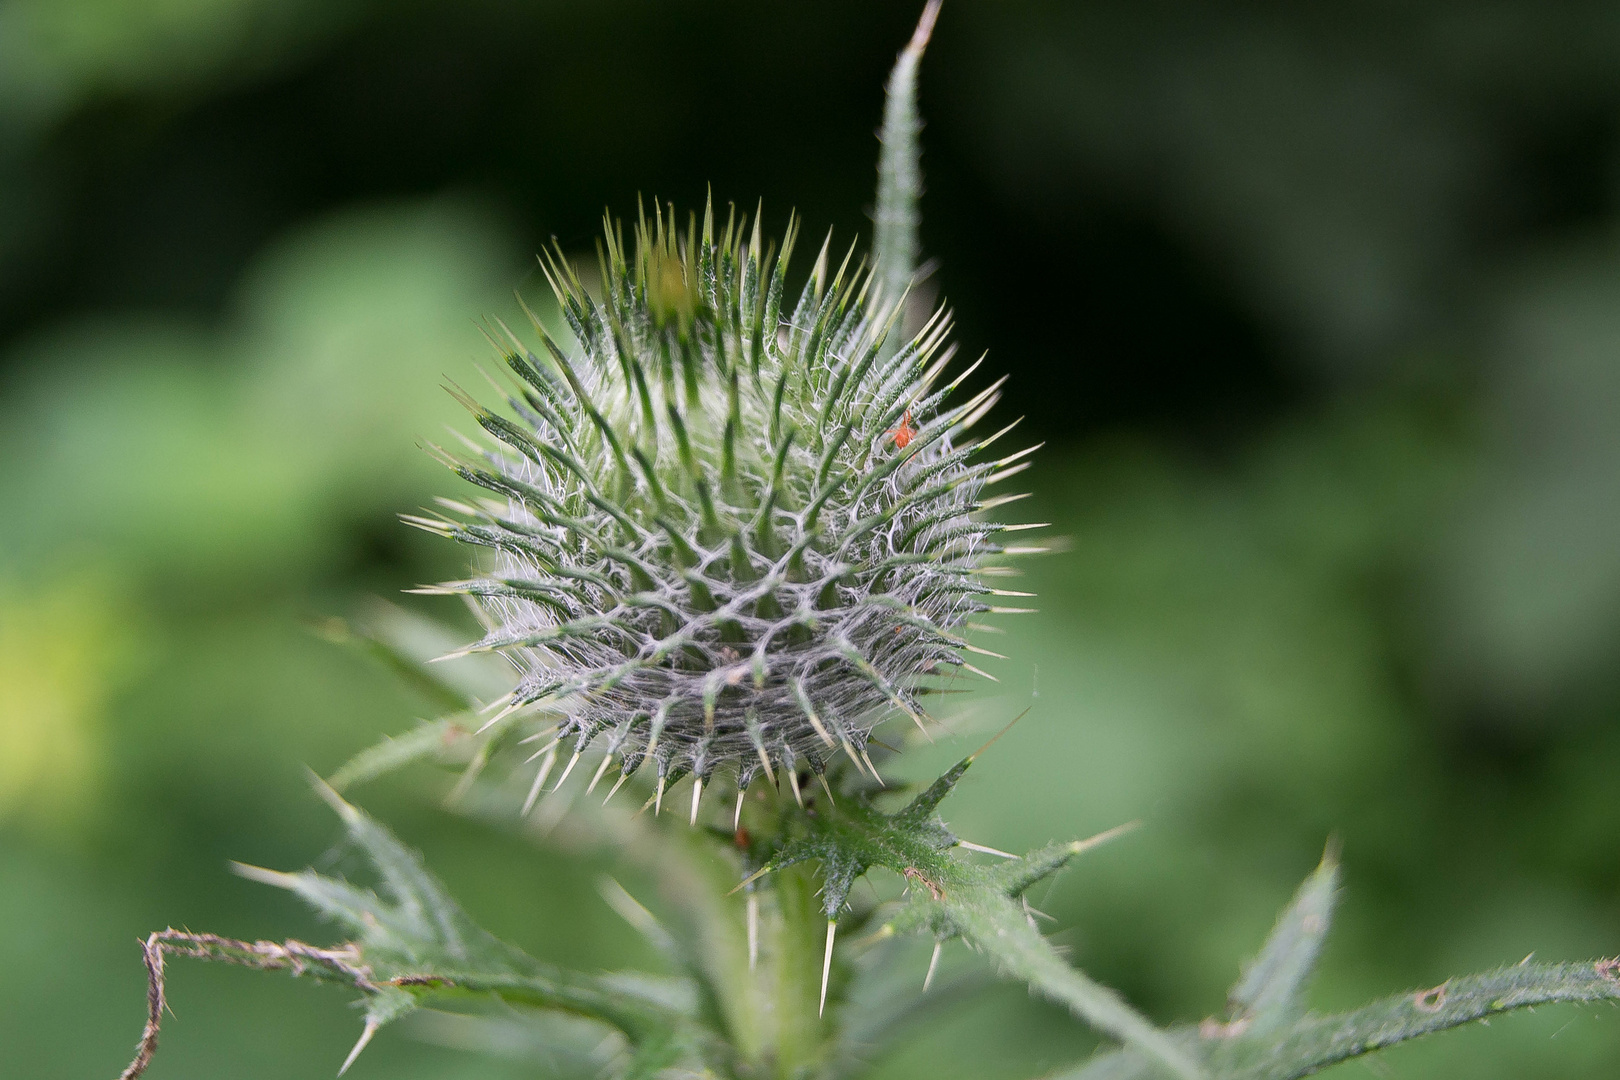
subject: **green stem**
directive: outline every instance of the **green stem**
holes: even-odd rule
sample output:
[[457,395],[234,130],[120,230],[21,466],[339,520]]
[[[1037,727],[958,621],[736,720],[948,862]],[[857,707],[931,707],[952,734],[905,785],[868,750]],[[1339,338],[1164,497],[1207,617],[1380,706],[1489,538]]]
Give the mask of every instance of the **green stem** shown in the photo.
[[[826,1019],[817,1014],[826,919],[819,896],[820,878],[810,867],[796,867],[761,880],[749,891],[734,891],[740,875],[732,843],[704,830],[687,830],[683,823],[679,830],[659,831],[642,853],[659,879],[666,898],[674,903],[672,929],[683,964],[697,979],[706,1017],[730,1046],[732,1074],[752,1080],[801,1078],[821,1073],[832,1054],[832,994]],[[745,829],[757,836],[778,829],[781,808],[774,800],[787,797],[772,793],[766,801],[749,800],[742,818]],[[757,910],[757,958],[751,966],[748,947],[749,897]],[[842,989],[836,964],[833,990]]]
[[762,950],[768,946],[772,955],[762,958],[761,965],[774,1016],[775,1075],[784,1079],[817,1073],[828,1057],[832,1012],[822,1015],[819,1007],[820,983],[827,921],[818,897],[819,879],[809,867],[801,866],[770,876],[761,891],[762,908],[771,908],[768,920],[762,911],[762,924],[770,926],[768,934],[762,931]]
[[918,139],[921,124],[917,108],[917,71],[939,11],[939,0],[930,0],[908,45],[900,52],[889,80],[880,139],[879,180],[874,221],[874,270],[883,303],[893,303],[906,292],[915,273],[918,255],[918,203],[923,190]]

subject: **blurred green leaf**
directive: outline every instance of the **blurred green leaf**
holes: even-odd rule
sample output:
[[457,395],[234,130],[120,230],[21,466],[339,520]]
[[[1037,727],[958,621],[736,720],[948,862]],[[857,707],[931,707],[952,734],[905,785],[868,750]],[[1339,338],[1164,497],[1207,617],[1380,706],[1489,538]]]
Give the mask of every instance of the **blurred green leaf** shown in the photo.
[[1229,995],[1229,1003],[1236,1017],[1233,1022],[1258,1035],[1284,1025],[1304,1011],[1303,992],[1330,927],[1338,885],[1338,860],[1330,854],[1303,884],[1288,908],[1283,912],[1259,955],[1245,970],[1242,978]]
[[273,70],[299,51],[326,40],[352,24],[365,5],[349,0],[316,3],[300,0],[9,0],[0,7],[0,113],[38,128],[101,95],[216,90],[221,83],[239,82]]

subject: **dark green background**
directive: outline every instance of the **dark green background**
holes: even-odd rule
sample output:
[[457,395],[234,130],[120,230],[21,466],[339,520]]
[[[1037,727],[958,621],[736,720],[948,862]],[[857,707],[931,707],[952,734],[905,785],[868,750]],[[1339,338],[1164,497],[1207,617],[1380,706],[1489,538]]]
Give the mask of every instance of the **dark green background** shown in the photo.
[[[1084,861],[1039,899],[1075,959],[1165,1021],[1206,1016],[1331,834],[1343,845],[1348,892],[1315,997],[1323,1008],[1520,957],[1573,958],[1620,951],[1620,171],[1620,13],[1606,3],[948,2],[923,74],[927,187],[923,237],[967,354],[1014,376],[1000,413],[1044,439],[1028,517],[1054,521],[1068,548],[1028,567],[1042,613],[1009,623],[1001,683],[955,721],[968,730],[1037,706],[974,770],[950,811],[969,839],[1011,849],[1142,818],[1145,829]],[[0,0],[0,1068],[31,1080],[114,1076],[140,1030],[144,989],[135,938],[170,923],[247,937],[325,934],[284,897],[228,875],[226,861],[352,867],[303,778],[425,713],[379,672],[307,633],[304,623],[456,571],[463,555],[399,527],[393,516],[455,486],[416,446],[459,418],[440,381],[473,382],[488,353],[474,322],[538,288],[531,255],[549,236],[587,252],[604,205],[632,213],[637,192],[694,206],[706,192],[846,238],[867,232],[882,82],[916,4],[277,0]],[[441,779],[425,772],[362,791],[491,928],[546,956],[589,967],[651,961],[594,892],[599,870],[438,810]],[[331,1076],[359,1028],[342,992],[177,962],[157,1079]],[[1620,1015],[1550,1008],[1387,1055],[1379,1075],[1478,1080],[1615,1075]],[[883,1076],[1031,1077],[1084,1054],[1090,1039],[1062,1013],[1007,987],[964,1005],[876,1064]],[[463,1054],[388,1031],[350,1075],[399,1078],[548,1076],[544,1059]],[[906,763],[919,776],[965,750],[970,734]]]

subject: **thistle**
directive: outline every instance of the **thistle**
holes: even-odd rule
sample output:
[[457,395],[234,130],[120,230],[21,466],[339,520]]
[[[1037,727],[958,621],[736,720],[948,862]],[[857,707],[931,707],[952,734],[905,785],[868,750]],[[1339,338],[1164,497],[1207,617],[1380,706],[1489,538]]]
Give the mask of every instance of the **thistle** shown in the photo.
[[[872,269],[849,252],[832,273],[826,242],[789,310],[784,301],[798,226],[790,220],[778,254],[763,241],[760,218],[640,214],[629,245],[610,221],[600,252],[601,289],[591,292],[559,249],[541,260],[567,333],[533,319],[537,352],[501,325],[491,334],[514,380],[501,413],[456,390],[490,440],[450,466],[490,495],[411,522],[490,552],[482,573],[429,591],[464,594],[481,609],[488,632],[467,651],[504,654],[518,674],[494,703],[416,663],[397,632],[361,640],[452,714],[363,752],[318,788],[377,872],[378,892],[320,874],[238,866],[243,876],[293,891],[352,936],[333,948],[166,930],[147,938],[148,1020],[125,1080],[141,1076],[158,1044],[167,957],[185,956],[290,973],[355,989],[364,1003],[364,1026],[345,1070],[384,1026],[425,1005],[494,999],[509,1019],[611,1077],[852,1078],[937,995],[887,1008],[844,1009],[860,976],[845,954],[909,933],[933,939],[920,993],[929,993],[945,943],[960,940],[1118,1044],[1060,1075],[1070,1080],[1294,1080],[1384,1046],[1538,1003],[1620,1001],[1620,960],[1521,965],[1459,978],[1330,1016],[1309,1013],[1304,990],[1332,917],[1339,876],[1333,852],[1301,888],[1229,996],[1225,1018],[1161,1029],[1069,963],[1039,930],[1025,894],[1118,830],[1017,855],[959,839],[938,812],[978,755],[970,755],[906,802],[889,801],[866,750],[874,724],[896,709],[925,724],[919,698],[937,677],[968,668],[966,634],[1003,594],[982,582],[1021,549],[1001,543],[984,489],[1025,467],[1026,450],[997,458],[973,428],[995,404],[1000,384],[960,394],[971,368],[951,376],[950,316],[938,309],[909,338],[900,332],[916,260],[916,68],[939,5],[933,0],[889,81]],[[669,783],[693,774],[692,819],[716,769],[734,773],[742,828],[701,831],[591,805],[570,814],[584,834],[619,848],[658,880],[664,911],[655,915],[609,878],[603,897],[666,956],[677,977],[572,971],[527,955],[478,927],[412,852],[335,790],[417,760],[471,754],[457,793],[468,791],[509,728],[541,744],[527,811],[565,750],[571,755],[557,786],[594,744],[604,752],[590,788],[617,759],[621,784],[650,762],[656,807]],[[855,881],[880,867],[906,886],[872,906],[851,897]],[[800,770],[823,776],[828,803],[801,799]],[[867,933],[836,951],[836,927],[850,912]],[[794,798],[759,784],[742,819],[749,782],[785,774]],[[496,708],[476,737],[462,721]],[[825,773],[843,770],[838,801]]]
[[456,518],[409,518],[414,525],[493,551],[488,572],[432,590],[474,596],[488,616],[489,633],[470,650],[503,652],[522,675],[497,721],[531,705],[560,717],[546,760],[562,745],[577,759],[597,742],[627,777],[648,763],[662,789],[690,772],[702,786],[718,768],[733,770],[740,790],[761,770],[823,773],[836,753],[867,769],[866,743],[874,723],[893,708],[924,724],[918,697],[929,678],[965,668],[963,632],[1003,594],[979,580],[986,561],[1009,552],[996,535],[1010,527],[983,518],[983,489],[1016,471],[1027,450],[995,459],[986,452],[1012,425],[978,441],[969,432],[998,400],[1000,382],[969,396],[957,393],[971,367],[948,380],[950,316],[938,309],[908,341],[897,343],[905,299],[847,253],[832,274],[825,244],[790,310],[783,303],[799,224],[790,220],[778,254],[732,212],[719,232],[711,206],[681,231],[674,209],[637,219],[631,247],[611,221],[599,250],[602,295],[593,298],[559,249],[542,262],[573,343],[565,348],[533,317],[538,356],[502,325],[504,361],[517,378],[506,417],[458,394],[493,443],[473,462],[444,456],[459,476],[498,496],[475,503],[443,501]]

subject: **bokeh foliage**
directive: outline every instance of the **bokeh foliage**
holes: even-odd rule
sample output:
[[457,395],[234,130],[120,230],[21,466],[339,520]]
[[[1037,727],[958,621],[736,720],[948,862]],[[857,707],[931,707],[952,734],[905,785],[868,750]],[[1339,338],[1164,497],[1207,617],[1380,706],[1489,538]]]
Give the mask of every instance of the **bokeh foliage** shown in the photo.
[[[1033,899],[1060,922],[1077,961],[1162,1019],[1217,1013],[1226,986],[1331,833],[1342,843],[1348,891],[1313,999],[1325,1009],[1535,953],[1543,961],[1613,952],[1620,937],[1620,727],[1620,425],[1620,247],[1615,246],[1620,27],[1604,4],[1423,4],[1332,7],[951,2],[922,82],[927,147],[923,237],[970,351],[987,346],[1014,376],[1004,410],[1056,441],[1029,482],[1070,548],[1028,567],[1042,609],[1000,640],[1002,689],[960,709],[964,731],[1037,705],[957,790],[951,823],[964,838],[1017,850],[1141,817],[1147,824]],[[325,939],[288,900],[228,875],[226,859],[293,867],[337,833],[302,779],[434,708],[305,628],[404,586],[458,573],[459,555],[393,522],[443,484],[416,442],[461,419],[440,378],[471,384],[487,354],[473,322],[537,291],[528,256],[551,234],[587,246],[603,202],[628,212],[638,190],[694,204],[711,181],[718,195],[862,232],[882,77],[916,13],[906,5],[281,3],[235,0],[0,0],[0,818],[0,1039],[9,1067],[46,1080],[116,1072],[138,1028],[142,980],[134,940],[163,923]],[[487,927],[539,957],[583,968],[658,963],[595,893],[605,855],[580,862],[439,811],[417,777],[368,796]],[[355,1036],[338,993],[192,967],[169,988],[177,1015],[154,1077],[329,1075]],[[885,1075],[1030,1076],[1083,1054],[1088,1037],[1060,1011],[1004,988],[976,995],[880,1067]],[[1607,1077],[1620,1042],[1614,1020],[1559,1010],[1444,1037],[1388,1056],[1391,1076]],[[515,1032],[503,1060],[454,1053],[457,1031],[432,1024],[369,1049],[354,1076],[543,1076],[544,1056]],[[911,760],[930,777],[977,742],[954,742]],[[355,854],[338,845],[322,868],[351,867]]]

